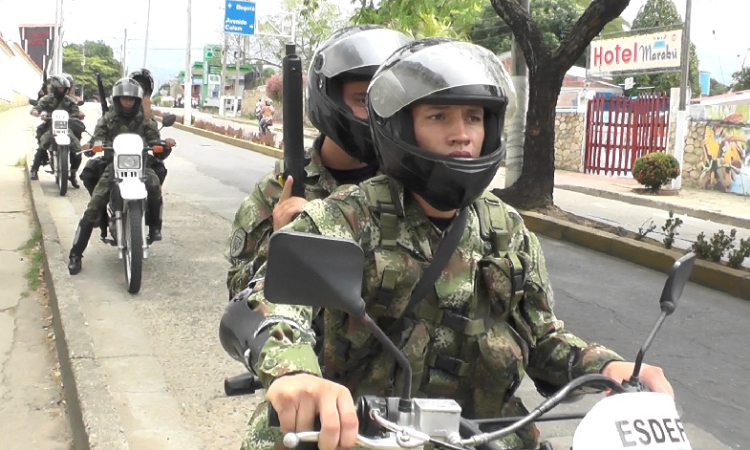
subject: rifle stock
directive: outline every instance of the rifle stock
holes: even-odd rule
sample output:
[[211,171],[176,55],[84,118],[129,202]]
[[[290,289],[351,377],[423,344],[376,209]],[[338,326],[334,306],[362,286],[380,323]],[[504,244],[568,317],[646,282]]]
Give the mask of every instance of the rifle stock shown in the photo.
[[96,77],[98,90],[100,101],[102,111],[102,115],[108,112],[108,106],[105,92],[100,72]]
[[305,158],[303,120],[303,102],[302,69],[301,60],[297,54],[295,44],[286,44],[286,55],[282,60],[283,118],[283,131],[285,179],[289,175],[293,176],[292,196],[305,198]]

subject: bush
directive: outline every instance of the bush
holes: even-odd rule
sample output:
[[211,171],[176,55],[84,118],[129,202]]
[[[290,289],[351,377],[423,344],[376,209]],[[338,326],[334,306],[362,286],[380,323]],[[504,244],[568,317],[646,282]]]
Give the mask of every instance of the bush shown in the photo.
[[[270,77],[266,81],[266,86],[265,90],[268,97],[274,101],[279,102],[283,99],[283,78],[281,73],[277,73]],[[303,88],[306,83],[307,77],[303,73],[302,78]]]
[[666,183],[676,178],[680,175],[679,161],[672,155],[660,152],[655,152],[647,155],[636,160],[632,173],[634,178],[641,184],[653,191],[657,191]]

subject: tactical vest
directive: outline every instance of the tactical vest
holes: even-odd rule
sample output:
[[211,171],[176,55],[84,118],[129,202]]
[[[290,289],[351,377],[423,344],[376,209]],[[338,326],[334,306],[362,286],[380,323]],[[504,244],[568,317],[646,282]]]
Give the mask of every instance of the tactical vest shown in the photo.
[[[436,325],[440,325],[453,329],[459,342],[461,359],[442,355],[433,349],[425,356],[423,364],[416,366],[412,365],[414,386],[425,385],[429,394],[447,397],[454,395],[462,378],[474,373],[474,364],[478,358],[477,340],[486,333],[485,321],[489,314],[490,304],[476,304],[473,317],[466,317],[436,306],[422,298],[409,314]],[[485,245],[485,253],[509,262],[502,270],[504,274],[511,282],[511,302],[516,305],[523,295],[525,269],[517,254],[509,250],[510,240],[510,220],[502,203],[490,195],[486,194],[474,202],[473,206],[479,220],[481,238]],[[405,215],[398,199],[397,187],[385,177],[378,177],[360,185],[366,192],[371,213],[379,219],[380,242],[372,245],[379,250],[397,250],[398,225]],[[325,375],[328,379],[343,380],[349,373],[380,352],[380,345],[366,346],[362,348],[353,348],[345,332],[333,336],[333,346],[326,357]],[[395,268],[387,267],[376,267],[382,275],[374,304],[368,305],[368,313],[381,327],[388,326],[389,319],[383,316],[392,300],[399,273]],[[402,328],[397,327],[396,332],[390,335],[398,346],[405,344],[397,340]],[[440,376],[434,376],[429,369],[439,369]],[[520,380],[512,386],[509,391],[515,391]],[[428,298],[435,295],[436,289],[432,289]],[[445,380],[442,374],[448,374],[451,379]],[[475,297],[471,302],[478,303]]]

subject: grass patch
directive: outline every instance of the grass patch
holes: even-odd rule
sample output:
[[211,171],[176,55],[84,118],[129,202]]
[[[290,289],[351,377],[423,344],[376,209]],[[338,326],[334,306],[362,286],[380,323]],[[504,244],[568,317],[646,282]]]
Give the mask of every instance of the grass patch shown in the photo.
[[27,163],[27,156],[24,155],[24,156],[18,158],[15,165],[17,167],[26,167]]
[[28,268],[25,277],[27,281],[28,291],[36,291],[40,288],[41,276],[43,269],[43,251],[41,247],[42,231],[38,224],[34,224],[31,237],[20,249],[26,257],[28,261]]

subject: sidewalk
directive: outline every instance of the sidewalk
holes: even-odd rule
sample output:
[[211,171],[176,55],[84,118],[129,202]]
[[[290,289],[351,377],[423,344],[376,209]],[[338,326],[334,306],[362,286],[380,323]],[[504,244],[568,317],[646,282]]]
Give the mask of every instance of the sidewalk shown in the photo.
[[35,125],[33,118],[29,117],[27,106],[0,113],[0,133],[5,139],[0,156],[0,260],[0,448],[19,450],[62,450],[70,448],[72,438],[66,416],[66,404],[62,396],[60,372],[54,351],[55,341],[51,333],[50,311],[45,289],[39,289],[39,277],[42,266],[42,250],[38,247],[41,234],[32,219],[24,160],[27,151],[34,144],[31,127]]

